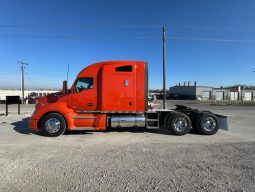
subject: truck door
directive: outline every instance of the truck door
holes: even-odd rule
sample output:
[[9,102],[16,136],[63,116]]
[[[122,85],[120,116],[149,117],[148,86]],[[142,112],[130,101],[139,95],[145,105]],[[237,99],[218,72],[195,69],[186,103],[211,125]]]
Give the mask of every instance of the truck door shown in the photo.
[[75,84],[74,84],[71,96],[70,107],[73,108],[76,112],[89,111],[95,111],[97,107],[97,103],[95,81],[93,77],[82,77],[78,79],[77,80]]

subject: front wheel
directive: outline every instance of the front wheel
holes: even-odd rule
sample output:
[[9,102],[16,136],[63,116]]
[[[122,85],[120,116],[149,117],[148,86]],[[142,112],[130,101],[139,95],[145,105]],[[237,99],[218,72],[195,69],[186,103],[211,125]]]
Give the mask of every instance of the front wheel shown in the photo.
[[191,127],[191,122],[190,118],[186,115],[182,113],[175,113],[177,112],[169,114],[166,120],[166,126],[170,131],[172,134],[177,135],[184,135],[188,133],[190,131]]
[[41,124],[41,133],[46,136],[52,137],[56,137],[63,134],[65,132],[66,128],[66,123],[64,117],[59,114],[55,113],[51,113],[43,117]]

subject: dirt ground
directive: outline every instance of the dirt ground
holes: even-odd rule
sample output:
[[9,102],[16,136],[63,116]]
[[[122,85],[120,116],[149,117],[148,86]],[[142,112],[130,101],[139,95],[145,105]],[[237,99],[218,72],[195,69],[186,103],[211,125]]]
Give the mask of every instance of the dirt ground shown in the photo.
[[[229,123],[229,131],[221,130],[213,136],[204,136],[192,133],[180,137],[170,135],[165,131],[148,131],[144,129],[131,129],[114,130],[103,132],[75,132],[55,138],[48,138],[30,132],[28,128],[28,119],[33,110],[33,105],[23,107],[21,117],[14,113],[15,107],[11,107],[11,115],[7,117],[0,115],[0,191],[255,191],[255,107],[249,106],[214,106],[185,102],[191,107],[211,110],[216,113],[227,115]],[[167,106],[172,109],[174,101],[168,101]],[[4,107],[0,105],[0,112],[4,112]]]

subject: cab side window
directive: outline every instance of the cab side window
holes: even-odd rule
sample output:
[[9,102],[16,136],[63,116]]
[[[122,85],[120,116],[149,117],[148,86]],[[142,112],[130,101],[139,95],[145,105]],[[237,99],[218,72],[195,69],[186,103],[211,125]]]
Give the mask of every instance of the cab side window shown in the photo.
[[93,88],[93,78],[79,78],[76,83],[74,89],[75,87],[75,92],[78,93],[84,90],[91,89]]

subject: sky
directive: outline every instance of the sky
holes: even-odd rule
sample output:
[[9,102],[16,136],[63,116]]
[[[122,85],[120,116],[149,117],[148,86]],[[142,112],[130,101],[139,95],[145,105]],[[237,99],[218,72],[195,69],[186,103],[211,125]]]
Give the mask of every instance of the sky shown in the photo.
[[249,0],[108,0],[0,0],[0,88],[20,88],[21,82],[21,73],[20,64],[16,61],[22,61],[29,64],[25,69],[25,89],[41,88],[58,89],[62,88],[62,81],[67,79],[67,66],[70,65],[69,76],[69,86],[71,86],[76,76],[84,67],[100,61],[115,60],[139,60],[148,62],[149,70],[149,89],[162,89],[162,26],[167,25],[166,40],[167,87],[173,86],[179,83],[196,81],[199,85],[218,86],[229,86],[237,84],[255,85],[255,30],[255,0]]

